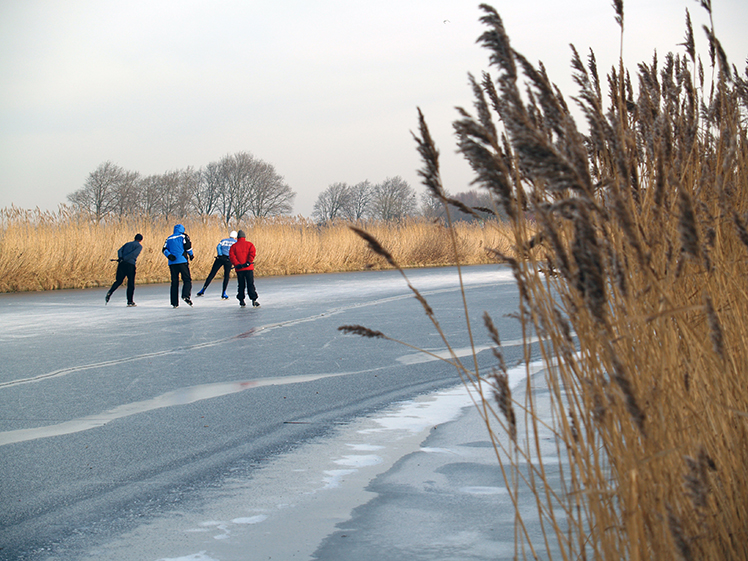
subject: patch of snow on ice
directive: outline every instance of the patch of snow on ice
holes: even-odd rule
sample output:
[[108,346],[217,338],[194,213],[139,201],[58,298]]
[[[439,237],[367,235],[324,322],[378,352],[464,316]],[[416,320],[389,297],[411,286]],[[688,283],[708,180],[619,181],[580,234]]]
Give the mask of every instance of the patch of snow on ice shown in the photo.
[[380,445],[362,444],[350,444],[345,444],[355,451],[371,451],[371,452],[379,450],[386,448]]
[[417,433],[439,424],[451,421],[459,417],[463,408],[473,403],[464,388],[460,386],[454,389],[438,393],[437,398],[429,401],[409,401],[403,402],[401,407],[387,412],[382,416],[372,419],[382,428],[368,429],[361,433],[401,430],[411,433]]
[[257,524],[264,521],[269,517],[266,515],[256,515],[256,516],[232,519],[231,522],[235,524]]
[[493,495],[506,494],[508,493],[507,489],[502,487],[484,486],[467,486],[458,489],[463,493],[474,495]]
[[437,453],[450,454],[454,455],[461,456],[461,454],[453,450],[445,448],[427,447],[421,447],[419,451],[426,453]]
[[352,474],[356,472],[356,470],[328,470],[323,473],[328,477],[324,477],[323,480],[325,483],[324,489],[339,488],[342,478],[348,475]]
[[156,561],[218,561],[211,557],[207,556],[205,551],[198,552],[199,553],[177,558],[162,558]]
[[343,456],[343,459],[334,460],[335,464],[359,468],[362,467],[377,465],[382,462],[382,458],[379,456],[371,454],[372,455],[351,455]]

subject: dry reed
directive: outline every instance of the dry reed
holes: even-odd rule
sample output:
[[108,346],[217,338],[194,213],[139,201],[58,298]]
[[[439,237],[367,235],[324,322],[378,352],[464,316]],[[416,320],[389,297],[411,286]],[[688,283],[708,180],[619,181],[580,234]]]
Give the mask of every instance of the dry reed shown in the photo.
[[[137,264],[137,284],[169,282],[169,269],[161,251],[165,238],[173,232],[174,220],[131,217],[95,223],[62,207],[56,212],[30,211],[12,207],[0,210],[0,292],[27,291],[108,286],[113,282],[116,264],[111,262],[120,246],[140,232],[143,236],[143,250]],[[240,225],[257,248],[256,276],[271,276],[380,269],[388,266],[384,259],[374,258],[360,245],[356,236],[344,222],[321,226],[302,218],[250,220]],[[453,262],[448,228],[419,218],[393,223],[369,223],[365,226],[391,246],[396,260],[408,267],[443,266]],[[210,271],[218,242],[228,235],[228,230],[219,219],[185,219],[183,223],[192,241],[196,258],[190,263],[194,279],[204,279]],[[501,229],[484,224],[463,222],[458,227],[461,258],[474,264],[496,262],[484,249],[498,244],[508,249],[508,239]]]
[[[534,494],[547,557],[565,559],[748,559],[748,264],[746,217],[748,210],[748,81],[730,67],[712,31],[707,29],[715,80],[707,85],[694,49],[690,18],[686,18],[686,57],[672,55],[638,66],[638,96],[622,63],[608,74],[607,110],[593,53],[585,64],[575,50],[572,65],[580,92],[575,100],[588,124],[588,133],[579,132],[561,93],[550,82],[543,68],[535,68],[512,48],[498,13],[482,4],[487,31],[480,37],[498,77],[484,76],[480,85],[472,78],[476,117],[461,109],[456,126],[459,148],[476,172],[476,182],[489,191],[509,219],[515,258],[508,258],[521,294],[519,314],[528,358],[532,335],[538,335],[551,402],[550,420],[535,409],[536,398],[530,375],[519,402],[507,388],[498,332],[488,315],[485,319],[499,365],[484,372],[464,365],[455,355],[447,360],[476,393],[514,506],[526,489]],[[439,175],[438,156],[421,113],[417,148],[424,160],[423,181],[435,197],[449,206]],[[525,529],[526,509],[516,508],[516,559],[533,558],[539,550]],[[548,459],[536,452],[550,432],[558,457]],[[549,465],[561,466],[559,484],[546,480]],[[615,0],[616,18],[623,31],[623,1]],[[393,249],[374,235],[386,252]],[[710,13],[711,2],[700,3]]]

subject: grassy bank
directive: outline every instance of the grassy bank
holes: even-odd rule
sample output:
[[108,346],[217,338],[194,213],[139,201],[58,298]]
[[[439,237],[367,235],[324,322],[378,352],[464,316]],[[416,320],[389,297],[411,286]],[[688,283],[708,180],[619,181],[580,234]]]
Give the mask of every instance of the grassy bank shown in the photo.
[[[109,260],[116,257],[117,249],[139,232],[144,236],[143,250],[137,264],[137,284],[169,282],[169,270],[161,249],[166,237],[172,233],[174,221],[132,218],[97,224],[63,209],[54,213],[9,208],[0,211],[0,292],[28,291],[109,286],[113,281],[117,264]],[[256,276],[266,276],[351,271],[388,267],[384,260],[370,254],[345,222],[321,227],[304,218],[278,218],[250,221],[232,228],[242,228],[257,248]],[[365,227],[390,245],[400,264],[406,267],[441,266],[453,263],[454,257],[447,228],[418,218],[396,223],[368,223]],[[499,222],[463,223],[457,226],[461,260],[474,264],[495,262],[485,248],[500,246],[509,251],[507,233]],[[191,264],[193,278],[204,279],[210,271],[217,243],[229,233],[220,220],[186,219],[183,223],[192,241],[196,257]]]

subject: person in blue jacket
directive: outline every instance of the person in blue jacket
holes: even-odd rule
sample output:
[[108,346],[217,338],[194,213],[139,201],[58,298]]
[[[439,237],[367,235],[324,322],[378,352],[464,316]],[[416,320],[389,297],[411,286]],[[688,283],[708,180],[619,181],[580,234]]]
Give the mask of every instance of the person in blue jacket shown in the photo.
[[162,251],[169,261],[171,277],[171,305],[176,309],[179,305],[179,277],[181,276],[183,285],[182,290],[182,298],[188,305],[192,306],[191,295],[192,284],[189,263],[194,257],[190,237],[185,232],[184,225],[178,224],[175,225],[173,234],[166,239]]
[[116,279],[107,293],[105,297],[105,303],[108,303],[112,294],[122,283],[127,277],[127,307],[135,307],[134,299],[134,295],[136,268],[136,261],[142,249],[141,242],[143,238],[139,233],[135,235],[134,240],[126,243],[118,250]]
[[229,258],[229,251],[231,247],[237,240],[237,231],[232,231],[227,238],[222,239],[216,247],[217,255],[211,270],[203,285],[202,289],[196,294],[197,298],[203,296],[206,290],[221,267],[224,269],[222,299],[228,299],[227,291],[230,275],[232,265]]

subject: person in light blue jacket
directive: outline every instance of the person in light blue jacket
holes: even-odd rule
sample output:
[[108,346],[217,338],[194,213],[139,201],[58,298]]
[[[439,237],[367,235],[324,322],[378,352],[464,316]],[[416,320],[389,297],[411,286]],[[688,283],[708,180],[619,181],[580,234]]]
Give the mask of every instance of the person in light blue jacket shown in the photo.
[[162,251],[169,261],[171,277],[171,305],[176,309],[179,305],[179,277],[181,276],[183,285],[182,290],[182,298],[188,305],[192,306],[191,295],[192,284],[189,263],[194,257],[190,237],[185,232],[184,225],[178,224],[175,225],[173,234],[166,239]]
[[228,238],[222,239],[216,247],[217,255],[211,270],[203,285],[202,289],[196,294],[197,298],[203,296],[206,290],[221,267],[224,269],[222,299],[228,299],[227,291],[232,265],[229,258],[229,251],[231,247],[237,240],[237,231],[232,231]]

